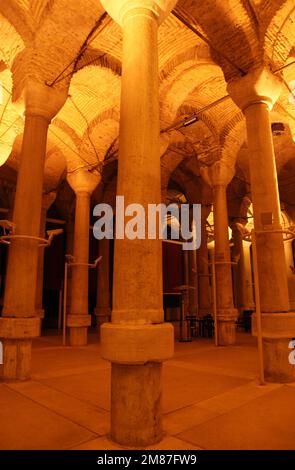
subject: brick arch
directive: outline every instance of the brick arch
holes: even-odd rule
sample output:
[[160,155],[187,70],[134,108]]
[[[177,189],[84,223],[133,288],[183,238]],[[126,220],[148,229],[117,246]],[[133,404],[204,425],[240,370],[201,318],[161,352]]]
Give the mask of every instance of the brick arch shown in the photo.
[[62,89],[68,89],[71,74],[69,73],[73,70],[75,59],[80,51],[81,47],[90,31],[103,11],[99,3],[95,0],[83,0],[83,8],[77,8],[77,4],[76,0],[68,0],[66,1],[54,1],[50,3],[50,7],[40,19],[38,26],[33,33],[33,40],[26,44],[25,48],[14,65],[14,94],[15,100],[20,98],[25,87],[27,78],[37,82],[45,82],[51,86]]
[[237,158],[239,151],[245,142],[246,140],[246,126],[244,116],[242,112],[238,112],[227,124],[223,130],[220,136],[221,152],[221,159],[225,161],[230,166],[235,166]]
[[242,71],[246,72],[252,68],[253,64],[261,61],[261,50],[257,25],[252,13],[244,1],[238,0],[219,1],[211,0],[205,2],[202,0],[178,0],[177,8],[189,23],[196,25],[197,29],[207,38],[212,46],[212,55],[214,59],[222,68],[227,80],[240,75]]
[[[196,90],[207,80],[217,77],[224,83],[222,71],[217,65],[212,62],[194,62],[192,59],[178,65],[170,75],[162,83],[160,91],[160,102],[163,104],[162,109],[161,120],[168,125],[172,123],[178,114],[178,110],[186,100],[191,93]],[[204,95],[204,105],[208,103]],[[214,99],[214,93],[212,93],[212,102]]]
[[94,121],[90,123],[88,129],[83,136],[81,140],[81,144],[79,148],[79,152],[87,159],[89,154],[94,152],[93,145],[95,146],[96,152],[98,154],[100,161],[103,161],[107,153],[119,134],[119,125],[117,117],[117,113],[110,110],[110,112],[103,115],[97,117]]
[[92,122],[95,123],[95,119],[103,119],[111,114],[116,120],[118,117],[118,108],[120,96],[120,77],[107,68],[92,65],[83,68],[76,73],[72,78],[69,93],[74,97],[68,99],[58,116],[62,120],[72,127],[81,139]]
[[[21,40],[23,46],[29,44],[33,39],[33,27],[31,15],[15,0],[11,0],[9,1],[4,1],[0,2],[0,13],[12,27],[16,34]],[[1,19],[1,34],[3,25]],[[7,42],[7,36],[6,39]]]
[[117,58],[106,52],[96,49],[89,47],[85,52],[79,61],[73,74],[73,76],[81,70],[86,67],[91,65],[103,68],[107,68],[111,70],[115,74],[119,76],[121,75],[122,67],[121,62]]
[[14,60],[17,55],[23,50],[25,45],[24,41],[13,25],[9,20],[0,14],[0,20],[1,24],[0,33],[0,60],[4,62],[6,66],[11,69]]
[[295,30],[294,26],[295,16],[295,7],[294,0],[264,0],[260,8],[259,13],[261,24],[261,30],[264,40],[264,44],[263,44],[265,56],[272,64],[274,68],[284,65],[295,43]]
[[160,71],[160,81],[169,80],[169,76],[174,74],[181,66],[191,62],[191,61],[196,64],[200,63],[205,62],[209,64],[216,65],[213,60],[211,56],[209,46],[206,44],[201,42],[195,46],[191,47],[190,46],[184,51],[179,53],[175,53],[163,66]]

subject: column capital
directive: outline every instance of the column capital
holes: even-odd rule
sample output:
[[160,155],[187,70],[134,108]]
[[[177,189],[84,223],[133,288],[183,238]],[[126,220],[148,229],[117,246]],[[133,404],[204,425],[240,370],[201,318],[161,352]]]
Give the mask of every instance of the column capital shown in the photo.
[[68,173],[67,180],[73,190],[76,194],[82,192],[87,192],[90,196],[99,183],[101,179],[101,175],[99,173],[95,173],[91,172],[86,169],[80,169],[72,173]]
[[209,167],[203,167],[199,170],[204,181],[210,186],[214,188],[216,186],[222,186],[226,187],[232,179],[234,175],[235,171],[234,167],[228,165],[222,160],[216,162]]
[[227,90],[232,99],[239,108],[244,111],[253,104],[262,103],[266,104],[269,108],[271,110],[280,95],[282,88],[282,81],[280,77],[272,73],[269,68],[265,66],[261,66],[252,70],[248,74],[243,77],[230,81],[227,86]]
[[177,2],[177,0],[101,0],[101,3],[110,16],[118,23],[122,26],[124,19],[126,14],[133,10],[148,10],[154,14],[157,19],[159,24],[163,22]]
[[32,115],[44,117],[47,121],[51,121],[63,106],[67,100],[68,94],[66,89],[61,90],[53,87],[48,86],[44,83],[34,82],[36,81],[29,80],[26,85],[24,93],[25,107],[25,115],[28,116]]

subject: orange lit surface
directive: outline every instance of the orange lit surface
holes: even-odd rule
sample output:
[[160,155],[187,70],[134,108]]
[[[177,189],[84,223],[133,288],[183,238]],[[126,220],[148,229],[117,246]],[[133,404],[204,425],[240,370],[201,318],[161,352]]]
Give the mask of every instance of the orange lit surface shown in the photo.
[[[257,359],[254,339],[248,334],[238,333],[239,345],[228,348],[215,348],[211,340],[203,339],[187,344],[176,344],[176,357],[164,365],[164,387],[163,400],[164,424],[166,435],[161,443],[153,449],[293,449],[295,440],[293,425],[295,418],[295,385],[269,384],[263,387],[257,386]],[[1,422],[0,433],[0,449],[110,449],[121,448],[108,440],[110,399],[109,378],[110,366],[99,357],[99,346],[96,334],[91,334],[89,348],[74,349],[61,347],[61,337],[51,336],[38,339],[33,350],[33,368],[32,381],[21,383],[0,385]]]

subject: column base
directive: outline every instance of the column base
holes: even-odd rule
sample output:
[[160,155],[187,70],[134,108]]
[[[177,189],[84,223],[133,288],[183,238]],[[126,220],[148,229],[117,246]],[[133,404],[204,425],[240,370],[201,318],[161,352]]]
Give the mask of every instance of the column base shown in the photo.
[[[262,323],[263,353],[265,381],[276,383],[289,383],[295,381],[295,365],[290,362],[290,355],[293,349],[289,347],[292,340],[295,336],[295,313],[262,313],[261,317]],[[257,337],[256,313],[252,317],[252,334]]]
[[217,314],[218,342],[218,346],[227,346],[232,345],[236,343],[236,325],[235,321],[236,321],[238,315],[238,311],[235,309],[225,309],[221,310],[218,310]]
[[3,363],[0,367],[0,375],[1,381],[18,381],[27,380],[30,378],[31,366],[31,350],[32,338],[39,336],[40,326],[40,319],[35,317],[28,318],[0,317],[0,336],[3,346]]
[[264,373],[265,380],[269,382],[278,383],[290,383],[295,381],[295,365],[290,364],[289,360],[289,356],[292,350],[288,348],[290,341],[287,339],[271,339],[263,338]]
[[0,371],[2,369],[0,377],[2,381],[8,382],[11,381],[21,381],[30,379],[31,365],[31,340],[21,340],[17,339],[15,340],[3,340],[3,363],[0,367]]
[[143,447],[154,444],[160,441],[163,436],[161,414],[162,376],[162,364],[149,362],[144,365],[130,365],[112,364],[111,385],[111,438],[120,445],[134,447]]
[[72,314],[67,316],[67,325],[70,331],[69,340],[70,346],[76,347],[85,346],[87,345],[87,339],[88,327],[91,323],[91,318],[88,314],[82,315],[76,315]]
[[75,347],[86,346],[88,342],[88,328],[86,327],[71,327],[69,330],[69,345]]
[[218,321],[218,345],[221,346],[227,346],[232,345],[236,343],[236,326],[235,322],[228,322]]
[[104,323],[101,328],[102,357],[112,362],[111,391],[111,436],[114,441],[122,445],[136,447],[144,447],[160,441],[163,436],[161,418],[162,361],[172,357],[174,350],[174,339],[173,326],[167,323],[157,324],[124,324]]
[[113,363],[132,365],[142,365],[148,362],[162,362],[173,357],[174,351],[174,337],[173,326],[168,323],[154,324],[104,323],[101,328],[101,341],[102,349],[101,353],[103,358]]

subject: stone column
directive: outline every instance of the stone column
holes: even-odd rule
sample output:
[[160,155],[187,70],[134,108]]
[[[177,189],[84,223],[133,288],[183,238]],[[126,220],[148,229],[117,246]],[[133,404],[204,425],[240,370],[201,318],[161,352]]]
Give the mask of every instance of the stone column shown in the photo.
[[[273,75],[267,67],[260,67],[248,73],[245,77],[228,83],[228,91],[232,98],[245,114],[247,129],[252,197],[257,246],[260,298],[261,303],[264,355],[265,376],[267,380],[277,382],[286,382],[294,380],[295,370],[288,360],[290,351],[288,346],[295,333],[295,313],[289,313],[288,287],[282,234],[272,232],[281,229],[281,220],[278,184],[270,118],[270,112],[281,91],[282,82],[277,75]],[[254,334],[256,329],[254,315]]]
[[[190,281],[189,274],[189,252],[187,251],[182,251],[182,257],[183,277],[183,284],[187,286],[189,285],[189,279]],[[189,312],[190,304],[190,296],[189,289],[182,293],[184,305],[184,313],[185,317]]]
[[243,237],[242,232],[247,230],[245,228],[248,222],[248,211],[252,201],[246,196],[242,200],[236,203],[235,212],[237,215],[232,221],[230,225],[232,232],[232,238],[233,242],[232,255],[233,260],[238,264],[233,265],[234,281],[236,300],[236,305],[240,314],[249,309],[248,304],[247,267],[245,252],[249,242],[243,241]]
[[[187,280],[189,285],[195,289],[189,289],[188,294],[188,309],[189,315],[197,316],[198,307],[198,285],[197,262],[197,250],[191,250],[187,252],[188,256],[188,278]],[[190,226],[192,223],[192,218],[193,214],[191,209],[190,214]]]
[[[173,329],[171,325],[163,323],[164,316],[162,301],[162,270],[161,239],[148,240],[146,226],[146,239],[116,239],[115,244],[113,305],[112,322],[101,326],[102,355],[112,363],[111,386],[111,436],[119,444],[131,446],[146,446],[162,439],[161,410],[162,362],[173,355]],[[120,2],[113,0],[102,0],[103,4],[111,16],[121,24],[123,32],[123,48],[119,160],[117,194],[125,197],[125,206],[132,203],[141,204],[147,212],[147,203],[161,203],[159,126],[158,67],[158,26],[169,12],[176,1],[156,0],[124,0]],[[117,211],[116,216],[117,223],[120,216]]]
[[202,204],[201,209],[201,244],[199,249],[197,252],[198,285],[198,316],[203,317],[207,315],[211,312],[211,290],[210,283],[208,250],[207,241],[207,219],[211,211],[211,205]]
[[190,250],[189,253],[189,285],[195,289],[189,289],[189,314],[195,316],[197,315],[198,305],[198,277],[197,268],[197,255],[196,250]]
[[[43,299],[43,289],[44,267],[44,247],[40,247],[38,257],[37,279],[36,296],[36,316],[42,319],[44,318]],[[50,192],[42,196],[41,218],[40,225],[40,238],[46,238],[46,219],[48,210],[55,200],[56,196],[56,192]]]
[[[234,268],[235,272],[235,279],[237,302],[237,308],[241,314],[246,308],[247,300],[247,282],[245,261],[244,250],[244,243],[248,243],[243,241],[241,232],[235,223],[231,224],[233,243],[234,241],[233,257],[235,261],[236,258],[237,262]],[[237,222],[241,224],[241,221]]]
[[286,265],[287,275],[288,285],[289,297],[290,307],[292,310],[295,309],[295,282],[294,265],[293,244],[293,240],[289,240],[284,243],[285,255]]
[[[40,318],[36,316],[36,297],[37,271],[39,251],[39,242],[30,238],[13,238],[10,243],[7,271],[3,315],[0,319],[0,336],[4,344],[4,361],[2,375],[3,379],[27,379],[30,375],[31,353],[31,339],[39,335],[40,325]],[[44,166],[46,151],[47,131],[51,120],[63,105],[66,99],[67,94],[41,84],[28,82],[26,86],[25,105],[25,121],[20,164],[18,173],[13,216],[13,221],[16,225],[16,236],[40,237],[40,223]]]
[[236,278],[235,277],[237,296],[237,306],[240,313],[246,310],[254,310],[254,300],[253,279],[251,261],[251,251],[250,253],[251,241],[243,240],[242,231],[247,232],[248,215],[249,209],[252,203],[250,197],[246,196],[238,203],[235,210],[238,215],[233,221],[231,225],[232,232],[232,236],[234,243],[232,254],[234,259],[237,258],[238,262],[235,268]]
[[110,259],[110,239],[103,239],[99,241],[99,256],[102,256],[101,262],[100,262],[98,267],[97,282],[97,296],[96,307],[94,312],[95,316],[96,314],[98,331],[100,334],[100,328],[103,323],[110,321],[111,310],[110,305],[110,281],[109,283],[110,273],[109,267]]
[[228,219],[226,193],[226,189],[234,174],[234,169],[228,166],[222,160],[213,164],[211,167],[203,168],[201,173],[204,179],[213,189],[214,223],[214,256],[215,262],[216,284],[217,315],[218,329],[218,342],[219,346],[235,344],[236,328],[235,321],[237,317],[237,312],[234,307],[233,298],[231,260],[228,230]]
[[[70,212],[67,219],[66,226],[66,255],[73,255],[74,249],[74,220],[75,218],[74,211],[70,211]],[[72,275],[72,268],[68,269],[67,280],[67,298],[66,302],[67,308],[67,313],[71,313],[71,297]]]
[[70,346],[82,346],[87,345],[87,332],[88,328],[91,324],[91,317],[88,313],[88,286],[89,268],[87,265],[89,262],[89,237],[90,215],[90,202],[91,194],[98,184],[101,176],[97,173],[92,173],[87,170],[81,169],[69,174],[67,178],[69,183],[76,195],[75,219],[74,234],[74,243],[73,260],[70,262],[82,264],[68,268],[72,270],[71,289],[71,299],[70,303],[71,309],[70,313],[67,317],[67,325],[70,329]]
[[254,292],[254,287],[252,267],[251,252],[251,243],[247,242],[248,241],[243,241],[243,260],[245,269],[246,285],[246,309],[255,311]]

